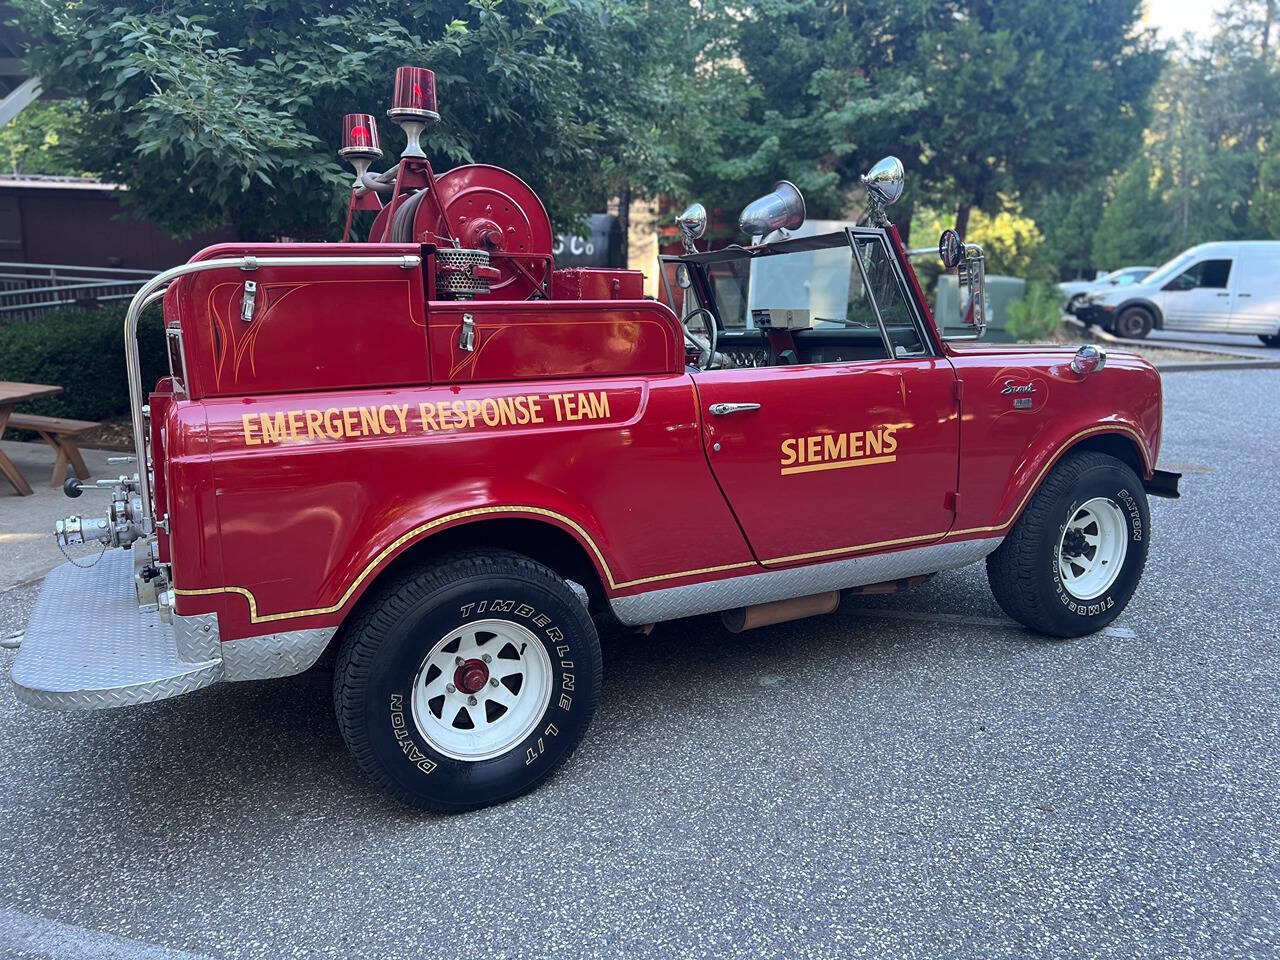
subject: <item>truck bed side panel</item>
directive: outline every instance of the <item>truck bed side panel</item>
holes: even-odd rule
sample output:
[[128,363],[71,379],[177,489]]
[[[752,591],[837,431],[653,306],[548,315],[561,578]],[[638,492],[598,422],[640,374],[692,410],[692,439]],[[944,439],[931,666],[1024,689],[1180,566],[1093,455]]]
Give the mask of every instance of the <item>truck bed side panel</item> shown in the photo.
[[224,568],[235,573],[229,584],[213,579],[213,569],[184,554],[184,540],[175,537],[175,574],[180,613],[220,611],[223,639],[337,623],[381,569],[411,544],[446,526],[500,516],[526,516],[558,526],[583,543],[610,593],[726,565],[752,565],[752,556],[713,479],[702,451],[693,386],[687,374],[646,378],[608,378],[280,395],[205,401]]

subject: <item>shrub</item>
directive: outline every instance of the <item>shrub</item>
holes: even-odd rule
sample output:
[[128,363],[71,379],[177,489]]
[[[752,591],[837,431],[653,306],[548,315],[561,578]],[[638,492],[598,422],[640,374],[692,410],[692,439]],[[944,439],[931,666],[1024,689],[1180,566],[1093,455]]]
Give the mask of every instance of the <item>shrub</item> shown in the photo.
[[1007,314],[1006,332],[1021,342],[1049,340],[1061,324],[1061,298],[1056,288],[1052,284],[1041,281],[1029,281],[1024,298],[1009,304]]
[[[90,420],[102,420],[128,413],[129,403],[122,330],[125,311],[123,307],[93,309],[70,309],[45,312],[30,320],[16,320],[0,327],[0,379],[63,386],[63,393],[22,404],[21,412]],[[159,308],[149,309],[139,327],[139,347],[144,387],[148,389],[169,370]]]

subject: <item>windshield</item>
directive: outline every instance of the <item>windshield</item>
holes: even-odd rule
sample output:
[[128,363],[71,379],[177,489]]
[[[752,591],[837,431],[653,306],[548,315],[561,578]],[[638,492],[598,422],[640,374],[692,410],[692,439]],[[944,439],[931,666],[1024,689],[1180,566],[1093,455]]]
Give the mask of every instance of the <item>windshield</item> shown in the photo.
[[729,254],[705,263],[718,314],[725,330],[753,330],[769,324],[766,314],[790,311],[794,321],[810,329],[875,328],[878,322],[866,286],[883,312],[903,302],[900,279],[887,249],[878,237],[858,237],[861,266],[854,259],[847,239],[842,233],[808,240],[792,249],[769,255]]
[[1181,270],[1192,261],[1193,255],[1187,252],[1175,257],[1159,267],[1155,271],[1148,275],[1144,282],[1152,284],[1163,283]]
[[769,331],[785,330],[794,337],[799,356],[815,363],[814,357],[849,353],[855,340],[860,344],[868,338],[892,356],[921,356],[930,350],[912,307],[913,298],[883,233],[856,233],[852,240],[843,233],[791,239],[765,250],[727,249],[697,256],[697,261],[705,272],[714,304],[699,304],[695,290],[682,291],[678,285],[666,286],[672,308],[685,317],[698,305],[712,306],[721,319],[721,347],[761,342]]

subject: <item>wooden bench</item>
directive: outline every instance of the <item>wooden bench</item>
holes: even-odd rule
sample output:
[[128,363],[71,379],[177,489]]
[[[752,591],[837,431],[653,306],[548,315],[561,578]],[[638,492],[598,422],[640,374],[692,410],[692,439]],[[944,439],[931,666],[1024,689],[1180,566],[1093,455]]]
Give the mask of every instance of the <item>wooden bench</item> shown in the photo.
[[53,469],[50,486],[56,488],[65,481],[69,464],[81,480],[89,479],[90,475],[75,440],[81,433],[100,425],[95,422],[18,413],[14,412],[8,417],[7,428],[35,431],[56,450],[57,456]]

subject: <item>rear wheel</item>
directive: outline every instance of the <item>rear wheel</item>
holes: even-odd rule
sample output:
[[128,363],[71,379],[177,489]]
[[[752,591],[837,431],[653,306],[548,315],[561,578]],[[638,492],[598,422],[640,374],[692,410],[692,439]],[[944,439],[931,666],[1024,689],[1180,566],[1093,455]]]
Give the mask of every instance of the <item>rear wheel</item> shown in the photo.
[[1280,347],[1280,333],[1268,335],[1264,334],[1258,336],[1263,344],[1269,347]]
[[1154,325],[1154,318],[1149,310],[1143,307],[1134,306],[1126,309],[1117,316],[1113,322],[1112,329],[1117,336],[1129,339],[1141,339],[1147,337]]
[[335,708],[341,733],[356,762],[371,780],[407,804],[429,810],[456,811],[496,804],[530,790],[548,777],[579,743],[593,715],[601,682],[601,656],[596,632],[584,606],[565,581],[543,565],[511,552],[486,551],[460,555],[400,577],[369,598],[355,621],[346,629],[335,671]]
[[1145,490],[1133,470],[1116,458],[1090,451],[1067,455],[1048,475],[1001,546],[987,558],[988,577],[995,599],[1007,614],[1032,629],[1054,636],[1073,637],[1101,630],[1123,611],[1136,589],[1144,568],[1149,544],[1150,522]]

